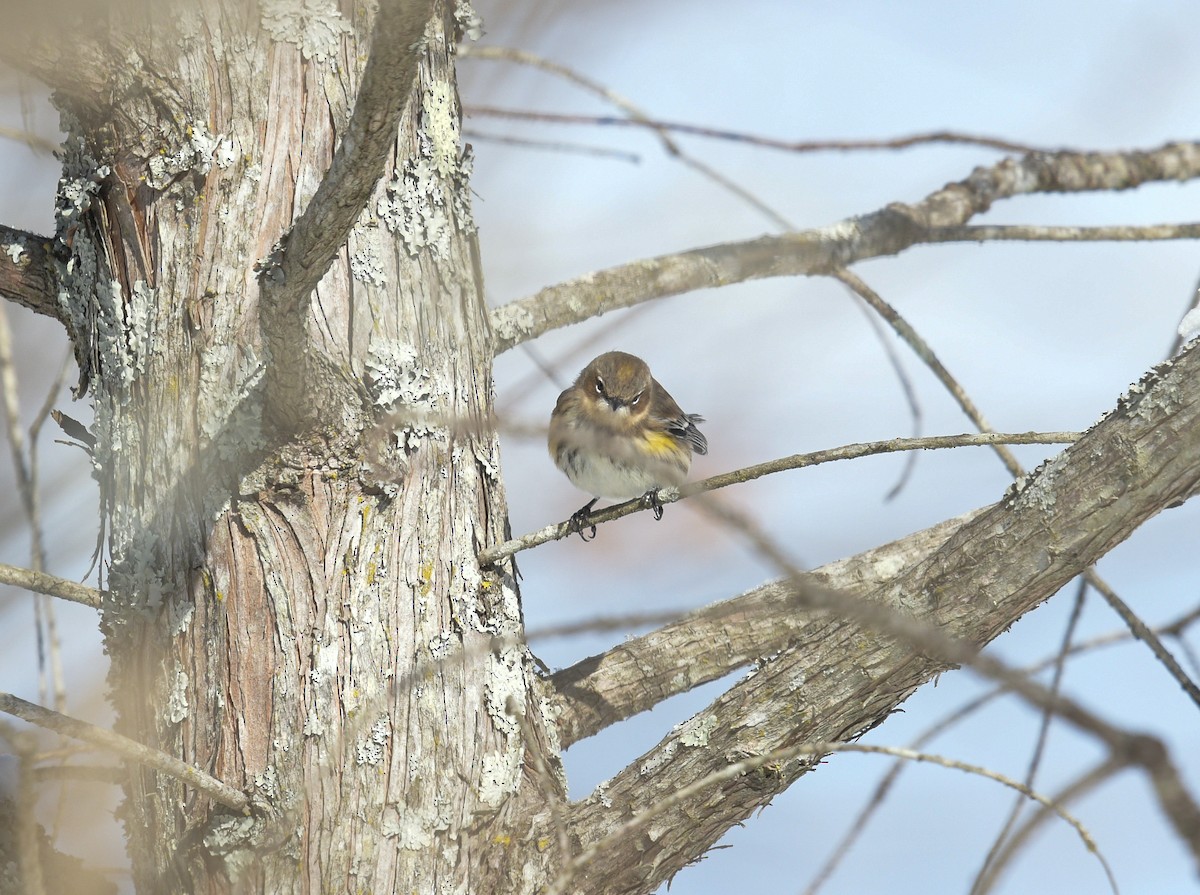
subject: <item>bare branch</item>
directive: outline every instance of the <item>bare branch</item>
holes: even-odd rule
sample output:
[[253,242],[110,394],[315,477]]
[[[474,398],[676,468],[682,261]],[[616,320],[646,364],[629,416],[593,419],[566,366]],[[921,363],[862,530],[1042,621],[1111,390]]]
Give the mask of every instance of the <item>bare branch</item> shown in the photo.
[[1119,596],[1111,586],[1092,570],[1084,577],[1106,601],[1113,610],[1128,627],[1133,636],[1147,645],[1156,658],[1168,671],[1196,706],[1200,708],[1200,688],[1189,676],[1158,636]]
[[[667,132],[747,144],[752,146],[798,153],[868,150],[894,150],[926,145],[971,145],[1011,153],[1049,152],[1053,150],[998,138],[945,130],[914,134],[902,137],[861,140],[790,141],[737,131],[678,122],[663,121],[642,116],[627,118],[543,112],[482,106],[469,106],[466,111],[472,115],[555,124],[573,124],[597,126],[633,127],[653,130],[663,134]],[[475,49],[472,55],[481,56],[480,50],[496,52],[502,50],[492,47]],[[574,73],[565,76],[576,79]]]
[[765,278],[829,273],[863,259],[897,254],[915,245],[930,242],[930,230],[961,225],[1003,199],[1023,194],[1104,191],[1134,188],[1148,182],[1193,179],[1200,175],[1200,143],[1172,143],[1151,151],[1116,153],[1034,153],[975,170],[964,180],[943,187],[915,205],[894,203],[878,211],[822,228],[719,245],[643,260],[583,276],[497,308],[492,316],[497,354],[545,333],[610,311],[667,296]]
[[[1056,695],[1060,692],[1062,679],[1073,637],[1084,607],[1088,585],[1085,578],[1079,578],[1075,601],[1057,654],[1049,690]],[[992,865],[1016,824],[1025,806],[1024,801],[1017,799],[1014,803],[1005,822],[984,859],[972,886],[971,895],[980,895],[982,881],[991,871]],[[1027,786],[1033,786],[1044,755],[1053,715],[1049,710],[1042,710],[1038,733],[1024,780]]]
[[[902,760],[896,762],[878,784],[865,805],[849,824],[847,832],[804,890],[803,895],[815,895],[828,879],[862,833],[871,817],[881,805],[898,777],[909,766]],[[1009,693],[1007,686],[998,685],[947,714],[910,741],[909,748],[920,749],[948,729],[964,720],[996,699]],[[1130,640],[1133,636],[1129,630],[1121,629],[1075,644],[1069,648],[1067,655],[1072,656]],[[1200,619],[1200,606],[1156,628],[1156,633],[1163,635],[1178,635]],[[1023,674],[1034,675],[1048,668],[1057,666],[1062,655],[1060,651],[1049,657],[1020,669]],[[1069,788],[1055,798],[1056,802],[1067,803]],[[1122,767],[1105,760],[1109,775]],[[1029,833],[1027,824],[1013,839]],[[1013,848],[1012,843],[1005,850],[1008,854]],[[1042,822],[1046,819],[1043,812],[1039,812]],[[998,860],[1006,860],[1003,854]]]
[[306,418],[312,410],[312,385],[308,372],[307,318],[311,294],[332,263],[385,171],[385,162],[395,143],[401,117],[411,94],[421,52],[423,34],[431,15],[433,0],[386,0],[380,4],[371,43],[370,56],[364,70],[353,113],[327,173],[309,203],[280,242],[279,248],[261,268],[263,332],[272,357],[268,380],[271,411],[290,425]]
[[1106,241],[1168,241],[1200,238],[1200,222],[1135,226],[1093,226],[1089,227],[1014,225],[982,225],[938,228],[930,231],[926,241],[930,243],[1007,241],[1101,242]]
[[[991,431],[991,426],[965,390],[938,359],[932,348],[898,312],[856,275],[848,270],[834,271],[834,276],[849,287],[875,310],[913,350],[944,386],[972,422],[983,432]],[[1146,643],[1161,663],[1193,701],[1200,707],[1200,686],[1191,680],[1178,662],[1162,643],[1099,575],[1095,569],[1088,569],[1083,573],[1085,578],[1104,598],[1118,615],[1124,620],[1136,637]],[[1002,444],[996,444],[994,450],[1012,476],[1019,479],[1026,472],[1013,452]]]
[[[1122,730],[977,651],[1157,513],[1200,488],[1200,350],[1196,346],[1150,372],[1120,400],[1116,409],[1062,453],[1012,489],[1006,499],[965,524],[925,560],[890,572],[881,588],[823,603],[827,588],[806,594],[808,608],[828,612],[807,625],[789,646],[623,771],[573,811],[572,832],[585,847],[608,834],[625,819],[741,756],[756,756],[805,741],[850,739],[880,723],[919,686],[954,664],[968,665],[1101,741],[1115,760],[1144,769],[1173,828],[1200,865],[1200,808],[1185,788],[1164,746],[1152,737]],[[772,772],[733,779],[659,817],[653,834],[610,848],[591,865],[591,878],[609,880],[603,892],[640,890],[666,879],[793,782],[806,768],[781,766]]]
[[977,775],[1000,783],[1015,790],[1061,818],[1074,828],[1087,850],[1097,856],[1115,893],[1117,889],[1111,869],[1092,838],[1080,821],[1051,799],[1038,793],[1026,785],[989,769],[937,755],[902,748],[843,742],[813,742],[796,745],[731,763],[684,787],[630,817],[604,837],[588,846],[567,864],[545,895],[561,895],[575,876],[597,858],[605,848],[617,848],[633,833],[643,828],[655,818],[700,796],[707,790],[741,776],[748,775],[772,765],[782,765],[808,757],[807,766],[828,753],[847,752],[887,755],[910,761],[924,762]]
[[240,813],[249,814],[250,802],[246,795],[191,765],[116,733],[42,707],[8,693],[0,692],[0,712],[12,715],[43,728],[83,741],[168,775],[205,794],[215,801]]
[[[803,610],[792,587],[785,580],[766,584],[738,597],[706,606],[644,635],[630,639],[600,655],[589,657],[555,673],[550,680],[556,690],[559,738],[564,748],[680,693],[709,682],[778,651],[795,641],[814,621],[813,614]],[[898,569],[924,560],[975,514],[967,514],[851,557],[833,562],[810,573],[824,586],[838,590],[870,592],[882,586]]]
[[740,184],[688,153],[670,137],[667,128],[656,126],[652,118],[635,104],[615,91],[569,67],[524,50],[496,46],[482,47],[463,46],[459,52],[459,57],[511,62],[540,69],[561,77],[589,92],[599,96],[626,113],[630,119],[655,130],[666,152],[756,209],[782,230],[795,229],[782,215]]
[[105,593],[70,580],[47,574],[0,563],[0,583],[11,585],[35,592],[58,597],[95,608],[99,607]]
[[[987,869],[987,873],[977,885],[978,892],[983,895],[992,890],[1001,875],[1021,848],[1028,843],[1032,836],[1049,818],[1051,811],[1043,806],[1005,842],[1004,847]],[[1080,798],[1112,778],[1123,766],[1110,760],[1105,760],[1094,766],[1052,797],[1052,803],[1064,806]]]
[[57,303],[58,291],[57,278],[50,254],[48,237],[0,225],[0,295],[40,314],[65,322],[65,318]]
[[[666,488],[657,492],[659,504],[664,506],[682,499],[732,485],[751,481],[762,476],[839,460],[857,459],[864,456],[903,451],[941,449],[972,446],[993,446],[1005,444],[1057,444],[1070,443],[1079,437],[1078,433],[1066,432],[1037,433],[985,433],[900,439],[853,444],[837,448],[793,455],[714,476],[677,488]],[[569,536],[573,531],[569,521],[548,526],[523,536],[486,549],[477,556],[479,564],[486,567],[526,549]],[[599,525],[650,508],[643,498],[636,499],[592,512],[587,521],[588,525]]]
[[[21,885],[21,891],[27,895],[45,895],[45,885],[35,808],[37,800],[32,769],[36,748],[36,740],[31,731],[13,729],[10,724],[0,724],[0,735],[8,740],[17,758],[17,779],[11,812],[15,815],[15,840]],[[8,800],[0,795],[0,801]]]

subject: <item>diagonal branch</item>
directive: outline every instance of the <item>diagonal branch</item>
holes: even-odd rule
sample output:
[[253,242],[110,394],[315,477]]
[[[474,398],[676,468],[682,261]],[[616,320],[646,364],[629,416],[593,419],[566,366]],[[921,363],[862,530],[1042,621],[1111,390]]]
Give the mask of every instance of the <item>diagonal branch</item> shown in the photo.
[[851,752],[893,756],[903,761],[924,762],[977,775],[1000,783],[1036,802],[1049,813],[1057,815],[1075,829],[1087,850],[1096,856],[1107,876],[1113,893],[1118,891],[1110,866],[1081,822],[1055,801],[1035,791],[1028,785],[981,766],[954,760],[938,755],[903,748],[855,743],[807,742],[733,762],[675,792],[625,821],[602,839],[590,845],[567,864],[554,884],[546,891],[546,895],[563,895],[576,875],[608,847],[619,845],[621,839],[646,826],[656,817],[694,798],[705,790],[726,781],[760,770],[768,765],[783,765],[806,757],[817,758],[836,752]]
[[66,323],[58,304],[58,282],[49,248],[49,241],[46,237],[0,225],[0,295],[36,312]]
[[1158,181],[1200,178],[1200,143],[1171,143],[1154,150],[1107,153],[1034,153],[976,169],[964,180],[944,186],[915,205],[895,203],[877,211],[822,228],[719,245],[632,262],[546,288],[532,296],[505,304],[492,312],[497,354],[545,333],[611,311],[658,298],[769,277],[825,274],[863,259],[897,254],[915,245],[937,241],[936,228],[959,227],[1000,200],[1024,194],[1123,190]]
[[81,584],[46,573],[0,563],[0,584],[12,585],[31,591],[61,598],[95,608],[100,607],[104,592]]
[[369,58],[365,66],[354,110],[328,171],[305,209],[282,238],[276,252],[261,267],[263,332],[272,357],[268,380],[272,412],[292,424],[307,417],[312,405],[308,368],[307,319],[311,294],[332,263],[384,173],[386,158],[394,146],[401,116],[411,95],[423,44],[423,35],[433,7],[433,0],[383,0],[377,14]]
[[[794,590],[785,580],[766,584],[745,594],[699,609],[644,635],[630,639],[600,655],[589,657],[553,674],[550,680],[556,691],[557,725],[563,749],[641,711],[646,711],[666,699],[722,677],[792,644],[820,620],[803,607]],[[925,559],[976,513],[974,513],[950,520],[882,546],[824,566],[811,573],[820,584],[833,590],[870,592],[882,586],[899,569]]]
[[[731,689],[577,807],[569,821],[573,837],[584,847],[610,834],[621,822],[731,762],[805,742],[849,740],[883,722],[914,690],[954,664],[969,664],[1100,740],[1117,761],[1143,767],[1172,826],[1200,864],[1200,812],[1160,743],[1146,736],[1125,732],[976,652],[1164,508],[1190,496],[1200,485],[1200,347],[1195,346],[1154,370],[1124,396],[1113,411],[1072,446],[1012,488],[1005,499],[967,522],[926,559],[891,572],[879,587],[838,603],[809,603],[827,612],[803,628],[790,646]],[[769,767],[731,779],[657,818],[647,834],[605,850],[588,868],[592,879],[611,881],[602,892],[649,892],[788,786],[813,765],[799,762]]]
[[0,712],[15,716],[43,728],[86,742],[122,757],[176,778],[219,803],[241,813],[250,814],[250,802],[246,795],[193,766],[114,732],[50,710],[7,693],[0,692]]

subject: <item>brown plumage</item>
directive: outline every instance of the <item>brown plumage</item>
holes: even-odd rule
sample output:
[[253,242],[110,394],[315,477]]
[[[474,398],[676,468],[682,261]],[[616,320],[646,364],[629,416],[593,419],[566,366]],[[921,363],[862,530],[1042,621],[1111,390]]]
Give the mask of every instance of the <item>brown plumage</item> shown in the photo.
[[[700,415],[684,413],[667,391],[653,377],[645,362],[633,355],[613,350],[599,356],[586,366],[573,385],[561,393],[551,418],[548,447],[556,464],[578,488],[599,497],[626,500],[666,487],[679,486],[686,480],[692,454],[707,454],[707,441],[696,425],[704,420]],[[595,499],[575,516],[591,511]]]

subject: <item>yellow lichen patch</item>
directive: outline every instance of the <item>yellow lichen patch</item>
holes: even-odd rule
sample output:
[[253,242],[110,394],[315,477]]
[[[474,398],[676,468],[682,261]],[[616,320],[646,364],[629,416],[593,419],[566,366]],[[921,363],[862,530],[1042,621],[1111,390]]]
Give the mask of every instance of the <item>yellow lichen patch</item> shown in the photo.
[[511,845],[512,841],[510,836],[506,834],[497,834],[493,839],[493,843],[506,847]]
[[421,596],[427,596],[432,589],[432,582],[433,562],[428,562],[421,566],[419,575],[421,583],[419,590]]
[[366,583],[370,586],[374,584],[375,580],[377,567],[375,561],[372,560],[368,563],[366,573]]

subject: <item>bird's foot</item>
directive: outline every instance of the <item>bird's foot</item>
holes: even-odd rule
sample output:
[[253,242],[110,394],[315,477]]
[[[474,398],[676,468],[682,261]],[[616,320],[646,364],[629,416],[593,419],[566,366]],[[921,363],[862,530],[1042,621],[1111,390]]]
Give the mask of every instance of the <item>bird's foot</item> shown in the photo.
[[[589,523],[592,509],[599,498],[597,498],[591,501],[572,515],[568,523],[568,531],[577,533],[585,543],[596,538],[597,530],[595,525]],[[590,531],[585,534],[585,529]]]
[[652,488],[645,493],[641,499],[646,507],[652,509],[654,518],[657,522],[663,518],[664,508],[659,498],[657,489]]

